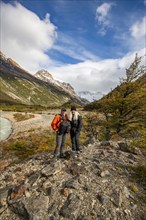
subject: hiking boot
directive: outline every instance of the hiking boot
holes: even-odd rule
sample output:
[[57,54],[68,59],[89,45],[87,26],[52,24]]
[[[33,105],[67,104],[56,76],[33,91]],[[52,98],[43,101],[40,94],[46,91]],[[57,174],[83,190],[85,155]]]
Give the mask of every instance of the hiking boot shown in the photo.
[[53,163],[57,161],[58,159],[58,157],[57,156],[53,156],[50,160],[50,162],[54,162]]
[[65,156],[62,152],[60,155],[61,160],[62,159],[66,157]]

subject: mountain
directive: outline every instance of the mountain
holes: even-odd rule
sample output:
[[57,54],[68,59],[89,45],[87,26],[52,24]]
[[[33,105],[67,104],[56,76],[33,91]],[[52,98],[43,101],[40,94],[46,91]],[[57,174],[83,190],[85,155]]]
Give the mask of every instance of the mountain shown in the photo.
[[[45,81],[36,77],[29,73],[13,60],[11,58],[7,58],[1,51],[0,56],[0,64],[1,62],[0,71],[1,86],[0,89],[0,102],[3,103],[13,103],[30,105],[53,106],[59,106],[69,101],[73,101],[78,103],[81,104],[82,102],[80,98],[76,95],[72,87],[72,89],[71,90],[71,86],[66,83],[62,83],[62,87],[59,83],[53,83],[53,77],[50,76],[50,80]],[[73,92],[70,91],[72,90]]]
[[89,101],[90,102],[92,102],[101,98],[105,95],[104,94],[100,92],[92,91],[79,91],[78,93],[79,97],[80,97]]
[[41,70],[37,72],[34,76],[41,80],[45,82],[49,82],[58,87],[59,87],[64,90],[68,93],[75,96],[75,97],[79,98],[75,92],[74,88],[68,83],[62,82],[53,78],[53,76],[46,70]]

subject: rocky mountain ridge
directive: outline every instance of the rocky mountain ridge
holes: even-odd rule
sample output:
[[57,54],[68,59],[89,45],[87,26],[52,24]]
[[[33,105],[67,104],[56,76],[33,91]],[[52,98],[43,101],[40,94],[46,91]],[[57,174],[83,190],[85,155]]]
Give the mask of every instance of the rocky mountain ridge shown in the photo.
[[34,76],[42,80],[43,81],[52,83],[54,85],[58,86],[62,88],[67,92],[70,94],[73,94],[71,95],[77,96],[77,95],[73,87],[68,83],[62,82],[53,78],[53,76],[46,70],[41,70],[37,72]]
[[76,155],[67,147],[65,154],[67,159],[59,159],[55,161],[51,158],[51,154],[47,153],[33,157],[26,161],[16,164],[9,165],[8,160],[1,163],[1,175],[0,190],[1,202],[0,211],[2,220],[13,219],[20,220],[62,220],[90,220],[94,219],[99,220],[144,220],[146,215],[145,203],[140,197],[145,194],[145,190],[141,183],[135,182],[133,178],[134,173],[133,168],[140,164],[145,164],[145,159],[139,149],[131,149],[128,147],[126,142],[99,142],[98,140],[92,139],[84,146],[82,146],[82,152]]
[[52,106],[60,106],[65,103],[72,100],[80,104],[82,103],[81,99],[74,93],[67,90],[67,85],[61,87],[56,84],[53,84],[51,80],[46,82],[42,81],[42,80],[37,78],[23,69],[21,66],[11,59],[6,57],[1,51],[0,56],[0,63],[1,61],[0,72],[1,85],[0,92],[0,101],[3,103],[10,103],[30,105]]

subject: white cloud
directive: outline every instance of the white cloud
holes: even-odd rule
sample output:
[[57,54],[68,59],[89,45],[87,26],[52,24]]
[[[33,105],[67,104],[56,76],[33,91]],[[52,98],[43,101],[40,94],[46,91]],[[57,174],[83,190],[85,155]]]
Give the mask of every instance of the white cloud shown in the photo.
[[102,24],[102,23],[106,22],[106,19],[109,11],[111,7],[111,3],[104,3],[96,9],[96,17],[98,21],[98,22]]
[[144,0],[144,5],[146,5],[146,0]]
[[8,4],[1,2],[1,41],[1,48],[2,52],[13,59],[21,65],[28,70],[37,70],[39,66],[44,65],[47,63],[51,63],[51,61],[45,53],[48,50],[52,48],[55,39],[57,35],[56,32],[56,28],[53,23],[51,23],[49,14],[48,13],[42,21],[34,12],[30,11],[17,2],[13,5],[8,3]]
[[106,29],[109,25],[110,26],[109,16],[109,12],[110,10],[113,5],[113,3],[103,3],[103,4],[98,7],[97,6],[96,13],[96,20],[97,20],[99,25],[101,25],[101,27],[98,32],[102,35],[104,36],[106,33]]
[[112,88],[116,87],[119,82],[119,78],[123,77],[125,73],[125,69],[129,67],[129,66],[133,61],[135,57],[136,52],[138,52],[138,56],[144,55],[146,49],[142,49],[142,50],[133,52],[126,55],[122,58],[116,59],[108,59],[102,60],[95,62],[91,61],[87,61],[80,63],[72,65],[61,66],[59,67],[48,69],[48,71],[52,73],[54,77],[67,82],[69,82],[74,87],[76,91],[84,91],[82,90],[96,91],[104,93],[108,93],[111,89]]
[[58,35],[59,43],[53,46],[53,49],[73,58],[81,61],[92,60],[96,60],[100,59],[89,51],[84,48],[81,44],[85,44],[87,43],[83,42],[84,40],[85,39],[80,40],[80,44],[78,40],[76,41],[75,42],[74,38],[68,35],[62,33],[58,33]]
[[141,21],[139,21],[132,25],[131,29],[130,27],[130,32],[133,38],[134,37],[136,39],[138,39],[144,36],[145,34],[146,36],[146,16],[144,17],[143,17]]

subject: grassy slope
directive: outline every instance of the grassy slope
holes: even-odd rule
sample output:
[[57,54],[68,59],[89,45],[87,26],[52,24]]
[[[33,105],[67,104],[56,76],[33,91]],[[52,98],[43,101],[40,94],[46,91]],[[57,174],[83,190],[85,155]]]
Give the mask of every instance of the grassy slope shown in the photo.
[[32,75],[28,73],[24,70],[17,66],[13,65],[5,60],[1,60],[1,66],[0,77],[1,81],[0,94],[0,101],[2,102],[19,103],[28,105],[32,105],[53,106],[59,106],[72,99],[73,97],[62,89],[60,87],[52,85],[51,83],[46,83],[36,78]]

